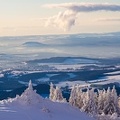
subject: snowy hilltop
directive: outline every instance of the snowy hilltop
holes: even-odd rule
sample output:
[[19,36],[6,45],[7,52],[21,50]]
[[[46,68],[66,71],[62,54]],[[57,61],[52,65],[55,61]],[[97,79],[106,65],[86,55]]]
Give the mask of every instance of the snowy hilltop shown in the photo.
[[11,99],[0,101],[0,120],[94,120],[93,118],[88,116],[86,113],[80,112],[80,110],[74,107],[73,107],[67,103],[63,102],[55,102],[48,100],[50,99],[45,99],[43,98],[34,91],[32,85],[31,80],[28,87],[21,96],[16,96],[16,98],[12,99]]

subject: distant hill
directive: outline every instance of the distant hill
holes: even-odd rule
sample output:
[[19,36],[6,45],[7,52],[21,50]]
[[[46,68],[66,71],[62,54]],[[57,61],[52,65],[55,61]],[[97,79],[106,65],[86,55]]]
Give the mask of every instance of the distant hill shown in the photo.
[[39,42],[34,42],[30,41],[32,42],[26,42],[22,44],[24,47],[43,47],[47,45]]
[[69,64],[74,63],[72,64],[85,63],[95,63],[99,60],[97,59],[93,59],[95,58],[90,59],[92,58],[82,57],[53,57],[49,58],[41,59],[30,60],[26,62],[29,63],[60,63]]

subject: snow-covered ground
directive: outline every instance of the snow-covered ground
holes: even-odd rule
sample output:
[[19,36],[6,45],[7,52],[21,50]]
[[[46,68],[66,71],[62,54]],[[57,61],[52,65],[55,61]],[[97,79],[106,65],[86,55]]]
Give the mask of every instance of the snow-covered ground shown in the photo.
[[37,94],[36,93],[32,88],[32,84],[29,84],[29,86],[21,96],[17,96],[16,98],[12,99],[11,99],[0,101],[0,120],[94,120],[93,118],[88,116],[87,114],[82,112],[78,109],[73,107],[66,103],[63,103],[53,102],[47,99],[42,98],[42,97]]
[[105,73],[105,75],[113,75],[120,74],[120,71],[117,71],[113,72]]
[[[85,66],[89,64],[70,64],[66,63],[68,64],[63,64],[62,62],[62,64],[48,63],[39,63],[39,66],[46,65],[48,65],[49,68],[53,67],[57,69],[58,70],[63,70],[70,69],[77,70],[75,69],[80,69]],[[92,63],[91,65],[93,65]]]
[[66,81],[60,82],[57,84],[56,85],[56,86],[63,87],[67,86],[71,87],[78,84],[82,87],[86,87],[92,85],[92,84],[99,85],[104,85],[117,82],[118,83],[120,83],[120,75],[114,75],[120,72],[111,72],[110,75],[112,76],[106,76],[102,78],[94,80],[88,81],[86,81],[88,82],[79,80],[75,81]]
[[[114,75],[112,76],[107,76],[104,78],[102,78],[97,80],[93,80],[91,83],[102,85],[113,83],[118,82],[116,83],[120,83],[120,75]],[[89,81],[89,83],[90,83],[90,82]]]
[[55,85],[61,87],[67,87],[65,86],[71,87],[78,84],[82,87],[86,87],[90,86],[90,84],[85,82],[86,81],[63,81],[65,82],[60,82],[57,84]]
[[0,74],[0,78],[4,77],[4,74]]

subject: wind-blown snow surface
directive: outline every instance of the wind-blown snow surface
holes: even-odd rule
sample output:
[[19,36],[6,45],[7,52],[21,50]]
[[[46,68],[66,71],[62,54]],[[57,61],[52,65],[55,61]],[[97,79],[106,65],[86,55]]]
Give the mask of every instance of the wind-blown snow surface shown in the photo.
[[90,117],[86,114],[82,112],[80,112],[77,108],[73,108],[73,107],[66,103],[63,103],[53,102],[47,99],[42,98],[42,97],[37,94],[36,93],[33,89],[30,83],[29,86],[21,96],[17,96],[16,98],[12,99],[11,99],[0,101],[0,120],[94,120],[94,119]]

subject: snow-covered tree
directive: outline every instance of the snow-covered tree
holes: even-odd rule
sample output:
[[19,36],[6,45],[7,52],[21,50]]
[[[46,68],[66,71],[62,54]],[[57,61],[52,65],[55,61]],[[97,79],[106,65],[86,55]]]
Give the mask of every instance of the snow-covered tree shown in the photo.
[[82,108],[83,111],[88,113],[95,114],[97,113],[97,104],[96,97],[97,97],[94,91],[94,89],[89,90],[89,88],[88,88],[84,98],[83,100],[83,104],[84,104]]
[[118,102],[119,112],[120,110],[120,95],[118,98]]
[[53,84],[51,82],[50,87],[50,92],[49,99],[52,100],[53,100],[55,89]]
[[81,109],[83,106],[83,101],[85,93],[83,92],[79,85],[77,85],[76,88],[76,101],[75,106],[76,106]]
[[115,87],[114,85],[113,88],[111,92],[111,101],[112,99],[111,103],[112,101],[115,107],[115,110],[112,112],[120,114],[119,108],[118,105],[119,107],[118,102],[118,98],[117,93]]
[[42,101],[44,99],[39,95],[37,94],[35,90],[33,90],[32,83],[30,79],[28,86],[28,87],[19,98],[19,102],[23,104],[36,104]]
[[98,112],[99,114],[103,114],[103,112],[106,102],[105,104],[106,98],[106,90],[105,89],[103,90],[98,90],[98,96],[97,100],[98,104]]
[[73,86],[71,92],[69,100],[69,102],[72,106],[76,106],[76,101],[77,97],[76,88],[77,87]]
[[30,80],[28,84],[28,88],[29,90],[33,90],[32,81]]
[[50,87],[50,92],[49,99],[53,101],[60,102],[66,102],[66,99],[64,98],[63,97],[61,89],[58,87],[55,88],[53,84],[51,82]]
[[54,89],[54,95],[52,100],[54,101],[61,102],[66,102],[66,99],[64,98],[63,97],[61,89],[59,87],[56,87],[55,91]]
[[115,113],[119,113],[118,103],[118,99],[117,94],[115,88],[114,86],[112,90],[109,89],[111,88],[108,88],[106,95],[105,103],[104,112],[106,114],[110,114],[111,115]]

